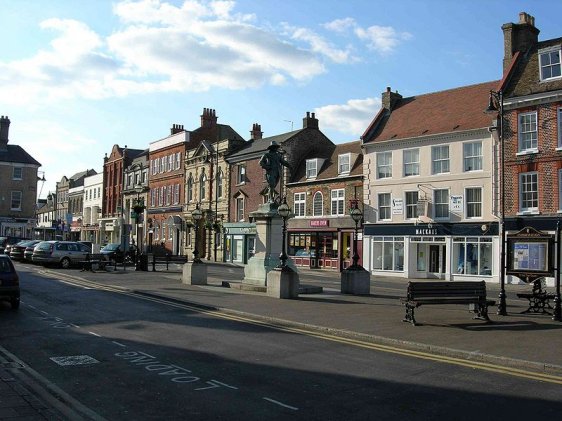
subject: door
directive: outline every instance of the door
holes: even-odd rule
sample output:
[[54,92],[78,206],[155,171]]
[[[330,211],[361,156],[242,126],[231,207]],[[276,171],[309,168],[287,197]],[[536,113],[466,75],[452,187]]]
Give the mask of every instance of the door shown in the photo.
[[441,263],[440,254],[440,246],[438,245],[433,245],[433,244],[429,246],[429,272],[432,273],[440,273],[440,261]]

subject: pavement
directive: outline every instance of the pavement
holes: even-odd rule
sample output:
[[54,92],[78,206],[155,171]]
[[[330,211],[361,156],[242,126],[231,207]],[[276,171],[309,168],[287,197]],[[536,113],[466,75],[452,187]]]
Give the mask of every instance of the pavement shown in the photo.
[[[42,272],[49,276],[114,288],[127,292],[188,304],[195,307],[223,312],[285,328],[295,328],[347,340],[380,345],[389,350],[407,350],[431,355],[485,363],[497,367],[507,367],[552,375],[562,382],[562,328],[562,322],[554,321],[549,314],[520,313],[528,308],[527,301],[516,298],[517,292],[529,292],[530,285],[506,285],[508,314],[504,316],[496,315],[496,307],[489,307],[491,323],[472,319],[473,314],[464,305],[443,305],[423,306],[415,310],[418,327],[402,321],[405,311],[398,298],[405,296],[408,279],[372,277],[371,295],[361,296],[341,294],[339,290],[339,273],[330,273],[298,268],[301,286],[319,275],[325,276],[326,284],[321,293],[300,294],[298,299],[279,299],[268,297],[264,292],[241,290],[240,269],[228,264],[209,263],[210,273],[206,285],[197,286],[182,284],[181,279],[181,265],[171,265],[168,272],[162,264],[156,272],[136,271],[132,268],[109,271],[84,272],[72,269],[68,270],[49,269]],[[7,411],[14,419],[53,419],[48,407],[30,397],[27,405],[23,405],[29,395],[29,388],[10,375],[10,370],[0,368],[0,420]],[[497,300],[500,285],[487,284],[488,298]]]

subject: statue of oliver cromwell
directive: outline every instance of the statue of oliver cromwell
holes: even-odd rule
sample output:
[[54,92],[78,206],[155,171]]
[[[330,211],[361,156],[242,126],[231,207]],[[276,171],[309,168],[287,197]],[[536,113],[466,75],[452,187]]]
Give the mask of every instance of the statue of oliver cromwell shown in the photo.
[[290,164],[283,158],[283,154],[279,151],[280,145],[273,141],[272,141],[266,153],[260,158],[259,165],[266,171],[266,178],[268,185],[268,195],[270,204],[275,202],[275,188],[278,184],[282,169],[282,165],[290,169]]

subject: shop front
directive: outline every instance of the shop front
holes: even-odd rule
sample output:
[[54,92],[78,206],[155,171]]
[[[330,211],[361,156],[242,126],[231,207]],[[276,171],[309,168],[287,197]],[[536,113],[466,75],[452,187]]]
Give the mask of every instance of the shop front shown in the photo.
[[[314,269],[323,269],[340,271],[352,265],[354,229],[349,227],[354,224],[351,218],[333,218],[331,219],[296,219],[290,220],[290,227],[288,231],[288,248],[287,253],[297,267],[306,267]],[[362,236],[359,232],[357,246],[359,258],[359,264],[362,264]]]
[[224,223],[223,227],[224,231],[224,261],[227,262],[246,264],[251,257],[255,254],[256,238],[257,231],[254,223]]
[[460,223],[418,224],[366,224],[364,228],[364,267],[373,274],[385,276],[450,280],[469,280],[477,278],[489,281],[499,281],[499,254],[500,248],[497,222],[491,223]]

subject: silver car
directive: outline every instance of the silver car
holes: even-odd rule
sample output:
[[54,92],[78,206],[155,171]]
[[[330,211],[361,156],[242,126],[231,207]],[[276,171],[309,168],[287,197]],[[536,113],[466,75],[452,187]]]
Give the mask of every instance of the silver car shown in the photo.
[[45,265],[54,264],[58,265],[62,268],[66,269],[73,265],[77,265],[86,260],[87,254],[91,253],[91,249],[86,245],[77,242],[69,241],[44,241],[37,244],[33,251],[32,259],[33,263]]

